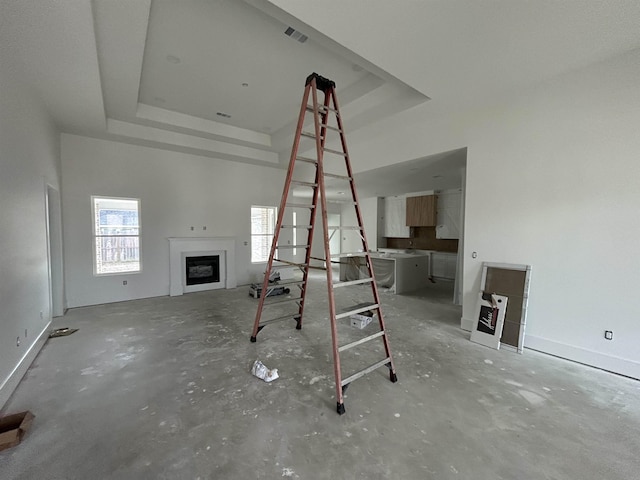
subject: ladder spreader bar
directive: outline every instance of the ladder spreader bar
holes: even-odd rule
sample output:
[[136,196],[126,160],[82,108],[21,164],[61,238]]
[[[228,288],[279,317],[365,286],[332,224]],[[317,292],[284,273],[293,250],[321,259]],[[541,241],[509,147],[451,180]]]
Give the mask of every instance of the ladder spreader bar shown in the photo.
[[299,229],[310,229],[313,227],[310,225],[284,225],[285,224],[281,225],[282,230],[283,229],[288,228],[294,229],[292,228]]
[[306,248],[305,249],[310,247],[310,245],[276,245],[275,249],[276,248],[281,250],[284,249],[304,248]]

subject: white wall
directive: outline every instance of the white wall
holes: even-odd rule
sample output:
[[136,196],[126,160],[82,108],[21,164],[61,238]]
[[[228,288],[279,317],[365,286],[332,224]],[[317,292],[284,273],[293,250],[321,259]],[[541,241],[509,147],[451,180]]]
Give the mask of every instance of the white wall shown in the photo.
[[[236,269],[239,286],[261,279],[265,264],[252,265],[250,261],[250,205],[279,205],[285,176],[284,170],[249,165],[103,140],[64,134],[61,141],[63,188],[63,220],[67,301],[70,307],[165,295],[169,293],[169,254],[168,237],[210,236],[215,237],[236,236]],[[142,273],[97,277],[93,275],[92,250],[91,195],[141,198],[141,233]]]
[[[532,278],[525,346],[640,378],[640,326],[638,322],[640,310],[640,256],[635,249],[640,234],[640,133],[640,51],[564,76],[539,87],[492,111],[469,132],[466,194],[464,319],[471,320],[482,260],[532,265]],[[604,340],[604,330],[614,330],[614,341]],[[471,251],[479,252],[476,260],[471,259]]]
[[[0,47],[0,277],[0,409],[4,404],[44,342],[36,340],[50,323],[51,311],[49,292],[49,268],[47,250],[46,205],[46,183],[59,190],[59,137],[45,110],[27,86],[27,79],[21,73],[17,63],[9,57],[8,50]],[[16,346],[19,336],[20,346]]]

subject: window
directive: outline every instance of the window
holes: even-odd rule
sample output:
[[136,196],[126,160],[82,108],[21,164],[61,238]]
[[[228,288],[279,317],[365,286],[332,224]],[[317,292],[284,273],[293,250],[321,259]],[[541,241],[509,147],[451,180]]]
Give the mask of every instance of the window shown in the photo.
[[92,197],[94,228],[94,271],[96,275],[128,273],[141,271],[139,239],[140,241],[139,199]]
[[276,220],[276,207],[271,207],[251,206],[251,259],[252,263],[267,262],[269,257],[272,242],[274,235]]

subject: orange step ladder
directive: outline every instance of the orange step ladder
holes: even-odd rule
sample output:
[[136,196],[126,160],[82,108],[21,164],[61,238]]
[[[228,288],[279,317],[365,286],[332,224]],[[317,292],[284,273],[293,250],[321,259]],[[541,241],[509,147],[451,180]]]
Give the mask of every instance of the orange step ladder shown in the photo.
[[[298,286],[300,297],[277,299],[264,295],[260,296],[250,342],[256,342],[258,333],[268,324],[288,320],[295,320],[297,329],[301,330],[310,269],[319,268],[326,270],[327,278],[329,313],[333,352],[337,408],[339,414],[345,413],[344,392],[351,382],[385,365],[389,370],[391,382],[396,382],[397,378],[382,312],[378,289],[376,284],[351,167],[344,129],[339,109],[334,82],[314,73],[307,78],[286,178],[263,284],[262,291],[267,291],[272,270],[281,266],[296,266],[302,271],[302,279],[282,282],[280,286]],[[356,231],[362,243],[362,251],[353,254],[364,259],[364,277],[355,280],[334,282],[331,266],[331,255],[329,245],[330,235],[343,230]],[[327,205],[325,182],[326,177],[348,182],[352,200],[345,202],[355,207],[356,226],[328,226]],[[340,361],[340,353],[376,339],[381,339],[384,347],[384,358],[363,369],[343,378]],[[376,312],[379,328],[375,333],[346,344],[339,345],[337,321],[364,312]],[[337,313],[333,289],[356,286],[370,286],[371,298],[369,302],[359,304],[346,311]],[[311,250],[318,204],[321,212],[324,242],[324,259],[318,259],[311,256]],[[283,229],[303,229],[307,231],[307,241],[297,245],[278,245],[279,235]],[[286,210],[309,209],[309,223],[304,225],[287,225],[283,223]],[[277,259],[277,252],[292,248],[305,250],[305,261],[300,263]],[[289,202],[293,186],[311,189],[311,203]],[[294,305],[295,311],[289,314],[263,319],[263,311],[267,311],[271,306],[282,306],[286,304]],[[298,156],[301,138],[313,139],[315,143],[315,158]],[[326,153],[345,165],[339,166],[340,174],[324,172]],[[293,177],[299,164],[312,165],[313,173],[303,181]],[[339,136],[340,149],[325,148],[327,138],[333,135],[333,140]],[[313,132],[303,130],[307,114],[313,117]],[[310,266],[311,260],[322,260],[326,266]],[[318,90],[324,93],[322,104],[318,100]]]

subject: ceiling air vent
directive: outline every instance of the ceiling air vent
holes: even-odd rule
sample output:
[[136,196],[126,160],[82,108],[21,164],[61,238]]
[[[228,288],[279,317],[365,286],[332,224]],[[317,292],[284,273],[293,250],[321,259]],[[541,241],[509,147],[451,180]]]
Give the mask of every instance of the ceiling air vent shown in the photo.
[[298,31],[289,26],[285,32],[286,36],[287,35],[301,43],[305,43],[308,38],[307,36]]

